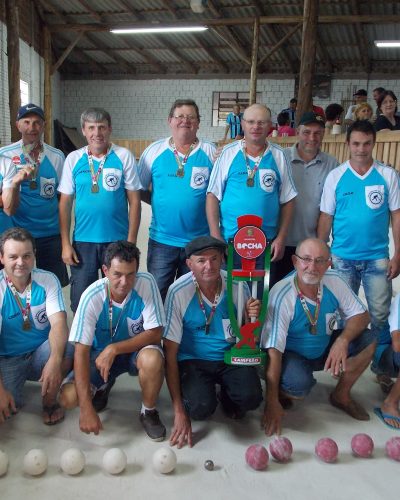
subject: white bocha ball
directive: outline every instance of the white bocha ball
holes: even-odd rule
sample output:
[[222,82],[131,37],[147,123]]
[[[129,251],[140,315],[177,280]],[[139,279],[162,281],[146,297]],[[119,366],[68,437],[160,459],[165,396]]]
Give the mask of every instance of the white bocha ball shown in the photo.
[[7,453],[2,450],[0,450],[0,476],[2,476],[7,473],[9,463],[9,459]]
[[45,472],[47,468],[48,464],[48,459],[46,454],[44,450],[40,449],[33,449],[26,453],[23,463],[23,468],[24,472],[32,476],[36,476],[41,474]]
[[175,453],[172,449],[166,448],[159,448],[153,455],[152,459],[153,465],[156,471],[165,474],[172,472],[175,468],[177,463],[177,458]]
[[60,466],[63,471],[64,472],[69,475],[76,475],[80,473],[83,469],[85,465],[85,457],[83,453],[80,449],[74,448],[70,448],[64,452],[61,456],[60,462]]
[[106,451],[103,457],[103,467],[108,473],[113,474],[118,474],[122,472],[126,468],[127,462],[127,457],[124,451],[118,448],[111,448]]

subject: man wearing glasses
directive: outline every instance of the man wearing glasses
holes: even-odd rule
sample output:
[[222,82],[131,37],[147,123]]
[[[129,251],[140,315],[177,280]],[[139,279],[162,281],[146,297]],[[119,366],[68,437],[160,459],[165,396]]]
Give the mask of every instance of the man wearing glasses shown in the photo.
[[[295,272],[279,282],[271,290],[268,307],[268,316],[261,335],[261,346],[268,350],[268,361],[266,369],[266,403],[264,413],[264,425],[267,436],[281,432],[284,409],[290,407],[295,399],[302,399],[309,393],[316,382],[312,372],[323,370],[329,371],[339,381],[330,396],[330,403],[358,420],[369,420],[369,416],[363,407],[352,398],[350,392],[352,387],[370,363],[375,347],[375,338],[372,332],[368,330],[369,316],[365,307],[343,279],[334,270],[328,270],[331,263],[329,248],[324,241],[311,237],[299,244],[293,257]],[[334,330],[338,313],[345,320],[344,330]]]
[[[271,252],[273,264],[280,260],[284,254],[286,236],[292,215],[294,200],[297,194],[292,180],[290,166],[283,151],[279,146],[268,143],[266,139],[271,125],[271,112],[265,105],[255,104],[245,110],[242,122],[244,133],[244,140],[236,141],[226,146],[218,159],[212,172],[207,194],[206,210],[211,235],[219,239],[227,241],[234,235],[237,229],[237,217],[246,214],[258,215],[264,219],[262,228],[271,244]],[[270,283],[274,282],[274,270],[272,265]]]
[[196,103],[189,99],[181,99],[174,102],[169,113],[168,122],[172,135],[151,144],[143,153],[139,162],[139,173],[144,192],[142,196],[145,201],[151,202],[152,210],[152,219],[148,247],[147,270],[154,275],[163,300],[171,283],[178,277],[188,272],[184,248],[186,244],[194,238],[208,233],[208,228],[205,211],[206,192],[216,147],[211,143],[197,138],[200,120],[199,110]]

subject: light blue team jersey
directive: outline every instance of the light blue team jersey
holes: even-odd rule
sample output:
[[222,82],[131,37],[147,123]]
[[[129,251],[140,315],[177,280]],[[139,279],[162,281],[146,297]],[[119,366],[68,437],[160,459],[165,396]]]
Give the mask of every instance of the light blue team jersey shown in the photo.
[[[75,223],[73,239],[80,242],[103,243],[126,239],[128,235],[128,205],[126,191],[136,191],[142,189],[136,169],[134,156],[127,149],[113,144],[110,152],[106,160],[98,181],[99,193],[91,193],[92,183],[86,146],[69,154],[65,162],[62,176],[58,192],[69,195],[75,195]],[[93,157],[94,170],[96,173],[102,159]]]
[[88,287],[82,295],[70,331],[69,341],[92,346],[94,351],[103,351],[109,344],[129,339],[146,330],[166,325],[165,320],[163,305],[155,279],[151,274],[139,272],[136,276],[134,289],[130,291],[122,304],[113,303],[112,334],[110,330],[109,313],[109,303],[107,289],[108,279],[104,278],[97,281]]
[[369,171],[363,177],[354,171],[348,161],[331,171],[326,180],[321,200],[321,211],[333,216],[333,236],[332,253],[344,259],[355,260],[374,260],[388,257],[388,252],[389,236],[388,238],[390,212],[400,208],[400,197],[399,178],[397,172],[392,168],[375,161]]
[[[289,201],[297,195],[291,175],[291,168],[283,149],[276,145],[270,143],[264,154],[254,178],[254,187],[247,187],[247,171],[245,157],[242,150],[243,141],[235,141],[224,148],[216,163],[211,175],[208,192],[213,194],[220,202],[220,225],[222,235],[227,242],[237,232],[237,217],[247,214],[257,215],[263,218],[262,228],[270,241],[278,234],[280,211],[280,205]],[[250,167],[253,168],[257,159],[248,156]]]
[[[0,193],[2,193],[2,190],[11,187],[13,178],[16,173],[16,169],[14,164],[8,157],[0,155]],[[12,218],[5,213],[1,207],[0,209],[0,234],[4,232],[7,229],[14,226]]]
[[[35,351],[40,345],[48,339],[50,327],[49,317],[58,312],[65,310],[61,286],[56,276],[52,273],[38,269],[33,269],[31,273],[32,284],[31,297],[31,304],[29,318],[31,326],[30,330],[23,330],[23,316],[14,296],[6,281],[4,270],[0,271],[0,356],[18,356]],[[26,293],[19,295],[23,306],[26,307]]]
[[[152,190],[152,219],[150,227],[150,238],[160,243],[177,247],[183,247],[190,241],[195,238],[209,233],[205,209],[206,191],[213,164],[213,157],[216,149],[214,144],[201,140],[191,153],[184,167],[184,177],[178,177],[176,174],[178,167],[173,150],[170,145],[170,137],[151,144],[143,153],[139,162],[139,175],[144,190],[148,190],[151,184]],[[181,161],[184,155],[180,155]]]
[[[324,353],[330,341],[330,337],[336,326],[336,322],[341,316],[345,321],[353,316],[364,313],[367,309],[337,272],[329,269],[321,280],[322,292],[316,335],[310,332],[310,323],[302,306],[294,282],[295,272],[273,286],[269,296],[267,320],[263,328],[261,338],[261,346],[265,349],[274,348],[282,353],[286,350],[297,353],[308,359],[316,359]],[[308,309],[314,318],[316,303],[306,297]]]
[[239,113],[239,115],[236,115],[232,112],[227,115],[226,122],[229,125],[230,129],[230,137],[231,139],[235,139],[237,135],[239,135],[243,136],[243,131],[241,125],[241,121],[243,117],[243,113]]
[[[232,347],[236,343],[236,338],[232,336],[232,329],[230,323],[228,311],[228,302],[226,289],[227,273],[221,270],[222,286],[220,297],[210,326],[209,333],[205,333],[205,316],[200,306],[191,272],[182,276],[170,286],[166,299],[165,305],[166,319],[167,323],[164,332],[164,338],[180,344],[177,357],[179,361],[191,359],[197,359],[213,361],[222,361],[224,357],[224,352]],[[208,319],[213,304],[203,296],[203,301]],[[237,307],[237,298],[238,285],[234,282],[234,300],[235,312]],[[244,283],[244,304],[250,296],[248,287]]]
[[[63,153],[59,150],[43,143],[44,151],[44,157],[40,165],[38,175],[36,181],[38,186],[34,189],[30,189],[30,180],[21,182],[20,201],[19,205],[12,219],[15,226],[27,229],[35,238],[48,237],[60,234],[57,191],[65,159]],[[10,158],[18,170],[30,164],[29,159],[25,157],[22,148],[22,140],[0,149],[0,154]]]

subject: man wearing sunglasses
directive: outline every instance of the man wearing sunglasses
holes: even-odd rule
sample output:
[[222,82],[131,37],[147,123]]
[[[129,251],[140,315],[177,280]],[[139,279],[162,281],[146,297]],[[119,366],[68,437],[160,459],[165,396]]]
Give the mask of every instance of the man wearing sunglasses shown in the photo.
[[[295,400],[303,399],[316,383],[312,372],[326,370],[339,381],[330,396],[330,403],[358,420],[369,420],[369,415],[361,405],[351,397],[351,388],[371,362],[375,346],[375,337],[367,328],[370,319],[366,308],[343,279],[334,270],[328,270],[331,263],[329,248],[324,241],[314,238],[305,240],[297,246],[296,253],[293,257],[295,272],[279,282],[272,288],[269,299],[267,320],[263,328],[260,345],[268,351],[268,361],[266,369],[266,403],[264,413],[264,425],[267,436],[281,432],[284,408],[289,408]],[[335,330],[336,319],[340,313],[345,322],[344,330]]]

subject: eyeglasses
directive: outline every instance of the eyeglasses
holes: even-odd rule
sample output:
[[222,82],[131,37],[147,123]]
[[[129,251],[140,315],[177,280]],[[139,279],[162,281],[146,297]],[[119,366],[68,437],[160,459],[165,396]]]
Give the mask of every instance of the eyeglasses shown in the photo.
[[247,123],[249,126],[253,126],[255,125],[263,127],[270,123],[270,120],[249,120],[243,119],[243,121]]
[[194,121],[198,120],[198,117],[193,115],[185,115],[181,114],[183,115],[175,115],[172,117],[180,121],[184,121],[185,119],[191,122]]
[[320,257],[313,259],[315,258],[307,257],[302,257],[296,254],[295,255],[296,257],[300,259],[303,263],[303,264],[307,265],[307,266],[312,264],[313,263],[317,266],[322,266],[329,262],[330,261],[330,257],[328,258],[324,258]]

